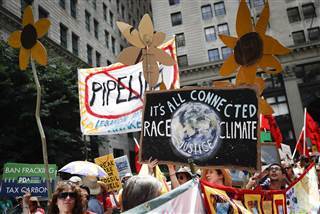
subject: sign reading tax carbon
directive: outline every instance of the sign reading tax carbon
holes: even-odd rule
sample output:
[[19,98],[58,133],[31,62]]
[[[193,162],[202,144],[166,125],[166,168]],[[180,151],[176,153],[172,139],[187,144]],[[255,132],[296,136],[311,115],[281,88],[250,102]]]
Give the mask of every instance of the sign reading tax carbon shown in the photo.
[[187,163],[190,158],[198,165],[203,166],[234,166],[240,168],[244,168],[257,169],[258,151],[257,145],[258,117],[258,99],[255,90],[248,88],[220,89],[203,88],[185,89],[160,92],[147,92],[145,98],[144,114],[141,157],[142,161],[146,161],[151,157],[163,161],[170,162]]

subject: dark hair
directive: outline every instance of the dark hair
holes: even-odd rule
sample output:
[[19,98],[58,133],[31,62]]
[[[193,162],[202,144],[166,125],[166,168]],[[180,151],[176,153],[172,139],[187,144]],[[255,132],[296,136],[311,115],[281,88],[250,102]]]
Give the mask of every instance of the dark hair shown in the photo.
[[86,190],[89,196],[90,196],[90,189],[86,186],[85,185],[81,185],[80,188]]
[[74,192],[76,193],[74,207],[72,211],[72,214],[78,214],[83,212],[83,206],[81,194],[79,187],[72,183],[73,182],[65,181],[67,182],[62,182],[58,183],[57,187],[54,193],[53,194],[51,202],[49,206],[48,213],[51,214],[59,214],[59,209],[57,205],[58,196],[63,190],[70,189]]
[[151,176],[133,176],[127,181],[122,193],[122,203],[123,211],[129,210],[130,209],[143,203],[159,196],[161,191],[162,185],[157,179]]

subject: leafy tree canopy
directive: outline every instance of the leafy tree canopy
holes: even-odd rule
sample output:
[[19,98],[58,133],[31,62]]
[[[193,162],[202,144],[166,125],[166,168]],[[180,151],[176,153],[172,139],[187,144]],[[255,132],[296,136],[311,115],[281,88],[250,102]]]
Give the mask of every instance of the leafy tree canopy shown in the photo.
[[[2,117],[0,123],[0,170],[5,162],[36,163],[43,163],[42,149],[40,136],[35,119],[36,89],[30,66],[26,71],[20,71],[18,64],[18,51],[11,48],[3,41],[0,41],[0,109]],[[89,149],[88,158],[96,156],[97,144],[93,150],[86,147],[81,137],[79,107],[77,85],[77,65],[72,65],[66,66],[61,59],[49,59],[48,67],[38,66],[37,69],[40,83],[42,87],[41,114],[41,118],[47,140],[49,163],[55,163],[60,167],[74,160],[84,160]],[[94,143],[89,146],[93,147]]]

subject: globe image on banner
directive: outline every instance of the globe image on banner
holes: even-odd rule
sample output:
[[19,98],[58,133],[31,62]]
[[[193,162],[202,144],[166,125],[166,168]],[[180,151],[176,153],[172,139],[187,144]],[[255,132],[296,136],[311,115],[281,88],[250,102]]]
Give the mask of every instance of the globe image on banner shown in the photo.
[[220,127],[219,125],[220,121],[219,117],[212,107],[206,104],[198,102],[187,102],[182,105],[172,116],[171,127],[171,140],[172,142],[171,146],[176,154],[184,158],[198,160],[205,160],[211,157],[216,153],[220,146],[219,135],[220,137]]

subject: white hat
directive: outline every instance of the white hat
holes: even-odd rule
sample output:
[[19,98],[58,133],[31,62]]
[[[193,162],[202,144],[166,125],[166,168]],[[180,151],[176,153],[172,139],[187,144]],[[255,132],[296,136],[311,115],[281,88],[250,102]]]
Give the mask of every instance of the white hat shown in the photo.
[[101,187],[98,183],[97,177],[93,176],[87,176],[83,178],[83,184],[88,187],[90,191],[90,195],[97,195],[101,193]]
[[80,177],[76,176],[71,176],[73,177],[69,178],[69,181],[73,182],[71,183],[75,183],[75,184],[80,186],[81,184],[82,186],[82,179]]

